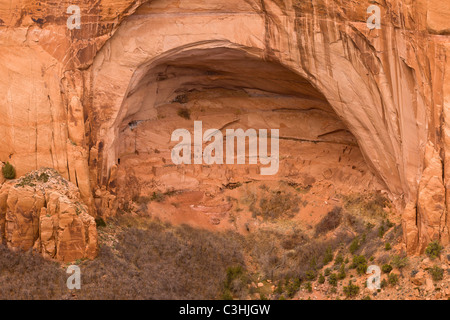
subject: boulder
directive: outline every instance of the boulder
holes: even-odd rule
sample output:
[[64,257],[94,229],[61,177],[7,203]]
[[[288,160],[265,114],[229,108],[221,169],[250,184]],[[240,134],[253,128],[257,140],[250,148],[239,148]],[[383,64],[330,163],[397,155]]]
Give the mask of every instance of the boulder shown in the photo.
[[30,173],[19,179],[6,182],[0,189],[0,230],[4,230],[1,235],[1,239],[9,248],[27,250],[32,248],[41,253],[44,257],[64,262],[72,262],[79,259],[92,259],[96,257],[98,251],[96,221],[88,212],[87,206],[83,204],[77,187],[63,178],[54,169],[42,169]]

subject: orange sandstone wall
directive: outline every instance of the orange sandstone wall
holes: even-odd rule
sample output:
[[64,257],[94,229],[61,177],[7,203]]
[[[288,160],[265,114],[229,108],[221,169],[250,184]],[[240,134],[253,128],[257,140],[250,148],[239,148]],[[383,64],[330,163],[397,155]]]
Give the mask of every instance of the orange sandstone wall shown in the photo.
[[[118,126],[128,113],[123,103],[132,82],[145,72],[145,66],[155,59],[175,51],[182,52],[194,47],[237,48],[260,59],[279,63],[300,75],[322,93],[356,138],[368,164],[383,182],[400,208],[405,208],[404,223],[405,243],[410,254],[421,251],[430,240],[439,239],[448,244],[450,222],[448,218],[450,169],[449,159],[450,79],[450,4],[436,0],[403,1],[387,0],[381,4],[381,29],[369,30],[366,23],[370,1],[319,0],[305,1],[277,0],[220,2],[203,0],[179,1],[84,1],[0,1],[0,90],[2,97],[0,104],[0,160],[13,162],[19,175],[43,167],[53,167],[77,186],[92,215],[101,214],[115,198],[105,188],[114,168]],[[66,23],[70,15],[65,12],[71,4],[81,7],[81,30],[68,30]]]

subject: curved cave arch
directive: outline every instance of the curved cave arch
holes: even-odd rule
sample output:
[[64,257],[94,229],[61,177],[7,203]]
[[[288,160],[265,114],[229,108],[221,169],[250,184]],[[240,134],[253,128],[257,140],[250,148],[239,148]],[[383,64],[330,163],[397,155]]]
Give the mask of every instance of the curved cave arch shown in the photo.
[[[314,33],[314,23],[307,19],[298,19],[298,12],[286,11],[274,4],[263,9],[255,5],[244,5],[240,8],[230,8],[215,1],[208,2],[209,10],[190,15],[188,6],[181,7],[173,6],[171,1],[156,1],[141,8],[125,21],[96,57],[92,69],[92,117],[98,119],[99,126],[92,128],[94,145],[91,151],[91,168],[98,185],[106,185],[118,160],[119,128],[133,121],[133,106],[129,106],[126,98],[131,96],[157,60],[161,63],[180,54],[199,52],[203,50],[216,50],[226,52],[230,49],[240,51],[249,58],[280,65],[305,81],[326,100],[348,131],[354,135],[369,166],[394,196],[407,200],[415,197],[423,150],[421,143],[426,135],[426,130],[412,132],[410,126],[426,116],[417,107],[422,101],[411,101],[416,107],[416,114],[407,114],[396,106],[390,88],[385,86],[383,79],[388,76],[377,61],[376,54],[368,43],[359,43],[357,38],[344,37],[338,32]],[[191,32],[185,35],[184,28],[191,28]],[[278,16],[281,12],[285,21],[281,22]],[[277,20],[278,25],[270,20]],[[319,26],[323,29],[330,26]]]
[[[150,199],[155,192],[162,194],[180,191],[189,192],[193,203],[205,203],[205,193],[211,198],[221,194],[224,189],[254,181],[266,184],[283,181],[289,185],[308,190],[315,184],[321,192],[320,200],[333,197],[337,192],[373,191],[383,189],[382,183],[369,169],[359,149],[357,141],[321,92],[314,88],[308,80],[277,62],[265,60],[253,50],[222,41],[205,43],[174,49],[138,67],[131,78],[119,111],[113,123],[114,137],[111,146],[114,162],[112,175],[109,182],[122,205],[128,206],[129,201],[142,202]],[[210,129],[220,129],[225,136],[225,129],[280,129],[280,150],[282,159],[278,174],[272,177],[261,177],[261,166],[187,165],[176,166],[171,163],[171,149],[177,143],[170,141],[171,133],[181,127],[193,132],[194,119],[204,122],[203,131]],[[189,119],[185,119],[178,114],[178,110],[190,110]],[[171,215],[183,214],[183,209],[179,209]],[[329,190],[325,186],[330,183],[335,187]],[[202,221],[203,214],[196,217],[196,221]]]
[[[222,47],[205,47],[203,43],[200,47],[192,47],[174,50],[138,68],[132,78],[114,126],[115,131],[114,150],[115,161],[112,179],[115,192],[122,204],[145,202],[160,195],[181,192],[188,194],[190,199],[181,200],[191,206],[203,208],[207,202],[206,210],[226,210],[228,204],[217,204],[217,198],[223,196],[223,190],[230,189],[252,182],[259,183],[262,188],[281,182],[297,189],[313,190],[321,193],[317,201],[322,201],[341,193],[382,190],[384,186],[380,180],[370,171],[359,149],[356,139],[337,115],[323,94],[313,87],[308,80],[277,62],[264,60],[244,48]],[[245,165],[208,165],[204,164],[174,165],[171,160],[171,150],[178,143],[171,141],[171,133],[178,129],[186,129],[194,134],[194,121],[202,121],[204,132],[209,129],[219,129],[224,136],[223,151],[227,148],[225,135],[226,129],[280,130],[280,155],[282,159],[277,175],[271,176],[261,176],[262,164],[250,165],[247,152]],[[177,203],[177,211],[171,215],[183,215],[183,208]],[[215,211],[213,221],[220,220]],[[159,208],[152,208],[152,213],[157,214]],[[179,114],[181,110],[186,110],[187,115]],[[202,221],[202,213],[195,220]]]
[[192,91],[211,88],[220,88],[232,90],[258,90],[260,95],[274,94],[282,96],[296,97],[315,102],[312,108],[321,109],[329,113],[334,112],[323,94],[313,87],[309,81],[278,63],[263,60],[259,57],[251,54],[245,49],[229,47],[206,48],[202,46],[196,48],[176,50],[155,59],[149,64],[137,69],[128,89],[119,114],[114,124],[123,130],[124,123],[143,120],[134,117],[140,112],[135,108],[143,109],[142,104],[160,105],[175,99],[178,95]]

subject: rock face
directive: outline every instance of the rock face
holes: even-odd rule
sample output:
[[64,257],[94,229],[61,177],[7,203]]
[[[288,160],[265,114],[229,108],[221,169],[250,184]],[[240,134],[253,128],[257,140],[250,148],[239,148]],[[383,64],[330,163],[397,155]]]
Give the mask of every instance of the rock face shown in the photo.
[[31,173],[19,179],[5,182],[0,190],[0,221],[1,239],[9,248],[19,248],[23,250],[34,249],[39,252],[45,257],[67,262],[86,258],[93,259],[97,253],[97,233],[95,219],[87,213],[87,207],[81,203],[79,191],[72,183],[66,181],[54,169],[42,169]]
[[[113,215],[117,207],[124,166],[119,160],[129,155],[134,124],[158,121],[158,108],[171,103],[188,92],[219,88],[258,95],[281,96],[314,101],[332,111],[336,120],[356,141],[368,167],[401,210],[405,209],[404,224],[405,243],[409,253],[421,252],[428,241],[439,239],[446,245],[449,241],[449,230],[450,136],[450,38],[449,5],[437,0],[420,1],[388,0],[381,4],[381,29],[369,29],[367,9],[373,1],[300,1],[284,0],[242,1],[190,0],[120,1],[72,2],[81,7],[81,29],[68,30],[66,23],[70,15],[60,3],[28,0],[12,3],[2,0],[0,4],[0,90],[5,98],[0,105],[0,160],[12,162],[19,176],[42,167],[52,167],[77,185],[91,215]],[[31,226],[22,240],[10,238],[29,247],[37,228]],[[169,175],[165,179],[174,185],[180,179]],[[150,162],[147,169],[154,172],[159,168]],[[153,145],[143,143],[144,148],[158,149]],[[194,182],[181,174],[181,181]],[[135,174],[137,180],[146,178],[141,174]]]

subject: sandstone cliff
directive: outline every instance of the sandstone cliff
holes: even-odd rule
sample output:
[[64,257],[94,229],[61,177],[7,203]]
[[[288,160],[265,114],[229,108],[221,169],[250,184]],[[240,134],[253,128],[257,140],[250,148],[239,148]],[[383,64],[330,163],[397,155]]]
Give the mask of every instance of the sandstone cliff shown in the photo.
[[381,3],[381,29],[369,30],[366,23],[370,1],[325,1],[261,0],[231,1],[179,0],[70,2],[81,7],[81,29],[69,30],[66,25],[68,3],[23,0],[15,2],[0,1],[0,89],[4,98],[0,106],[0,160],[14,163],[19,176],[42,167],[52,167],[77,185],[91,215],[112,215],[117,207],[118,161],[127,149],[129,123],[158,119],[157,107],[174,100],[181,94],[200,88],[242,88],[318,101],[327,111],[329,106],[337,118],[354,137],[368,166],[400,209],[405,211],[403,224],[406,245],[409,253],[421,252],[429,241],[439,239],[446,245],[450,240],[449,198],[450,168],[449,159],[450,75],[449,4],[436,0],[421,1],[387,0]]

